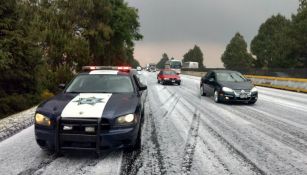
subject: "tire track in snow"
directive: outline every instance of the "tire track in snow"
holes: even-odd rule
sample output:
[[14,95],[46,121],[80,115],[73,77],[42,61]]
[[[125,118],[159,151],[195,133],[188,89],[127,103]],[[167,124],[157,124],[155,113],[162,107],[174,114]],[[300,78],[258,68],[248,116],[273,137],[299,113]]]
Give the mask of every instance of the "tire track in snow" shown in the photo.
[[200,114],[196,114],[196,111],[193,116],[193,119],[188,133],[187,140],[184,151],[183,161],[181,166],[182,168],[181,170],[183,175],[184,174],[186,175],[190,174],[191,169],[193,161],[193,159],[197,142],[198,134],[200,119]]
[[150,138],[152,142],[155,146],[157,159],[158,161],[158,166],[161,174],[166,174],[166,171],[164,165],[164,158],[162,153],[161,150],[159,141],[156,128],[154,119],[152,110],[149,107],[149,118],[151,125],[152,129],[151,134],[151,138]]
[[139,168],[143,166],[142,159],[141,157],[140,159],[140,155],[143,150],[143,149],[140,151],[135,151],[131,152],[125,151],[124,152],[123,160],[121,168],[121,175],[134,175],[138,173]]
[[[256,174],[265,175],[267,174],[260,168],[243,153],[232,144],[229,142],[227,140],[204,121],[202,119],[201,124],[202,122],[202,126],[204,126],[208,132],[216,138],[222,143],[226,146],[229,151],[238,156],[245,162],[251,166],[251,170],[255,172]],[[203,140],[204,143],[207,143],[205,142],[207,141]]]
[[173,101],[175,101],[173,106],[172,106],[170,110],[168,110],[163,114],[161,118],[163,119],[172,113],[177,105],[180,99],[180,97],[178,97]]
[[238,110],[234,110],[230,108],[226,108],[224,109],[232,112],[236,114],[240,117],[255,124],[252,127],[265,134],[295,149],[303,154],[306,154],[307,146],[307,140],[306,133],[301,130],[298,128],[283,121],[278,120],[278,119],[275,120],[271,119],[275,117],[273,115],[263,112],[263,113],[259,111],[260,112],[256,113],[254,108],[249,107],[247,108],[235,108]]
[[74,172],[73,173],[73,174],[78,175],[83,175],[89,173],[91,169],[89,169],[95,167],[98,163],[102,161],[109,156],[112,152],[105,152],[105,153],[96,159],[90,159],[88,160],[80,167]]
[[[208,129],[206,129],[207,131],[218,139],[234,154],[238,156],[245,162],[249,165],[251,166],[251,170],[255,172],[257,174],[265,175],[266,173],[252,161],[243,153],[233,145],[229,142],[221,135],[211,127],[203,120],[201,120],[201,124]],[[197,108],[205,113],[208,111],[204,111],[199,104],[197,104],[189,99],[190,98],[182,94],[183,99],[192,104]]]
[[[176,93],[174,92],[170,92],[170,94],[162,103],[161,101],[161,105],[158,107],[160,108],[164,106],[171,100],[174,98],[176,98],[176,94],[175,96]],[[167,90],[169,93],[169,90],[165,87],[164,86],[163,90]],[[158,110],[153,110],[156,111],[160,111]]]
[[[142,146],[141,151],[128,152],[124,152],[124,153],[121,169],[121,175],[136,175],[140,171],[147,174],[166,174],[166,170],[164,166],[164,160],[158,139],[155,121],[154,122],[153,113],[147,102],[146,111],[150,111],[145,113],[145,120],[144,125],[142,131]],[[167,113],[164,114],[167,115]]]
[[34,167],[29,168],[17,174],[20,175],[26,175],[33,174],[37,171],[46,167],[58,158],[59,157],[54,154],[50,155],[47,159],[44,159],[41,163]]

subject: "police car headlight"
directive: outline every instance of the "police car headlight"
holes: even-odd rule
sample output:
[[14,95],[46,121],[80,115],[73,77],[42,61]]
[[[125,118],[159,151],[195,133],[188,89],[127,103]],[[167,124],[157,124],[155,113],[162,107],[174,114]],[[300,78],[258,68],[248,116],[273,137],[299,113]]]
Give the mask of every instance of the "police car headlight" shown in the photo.
[[49,118],[41,114],[37,113],[36,112],[35,119],[35,123],[39,125],[48,126],[52,125],[51,124],[51,122]]
[[255,87],[254,86],[251,90],[251,92],[258,92],[258,89]]
[[227,92],[234,92],[233,89],[227,87],[223,87],[222,90],[222,91]]
[[121,125],[124,124],[130,124],[134,123],[135,118],[133,114],[129,114],[124,116],[119,117],[116,119],[116,123]]

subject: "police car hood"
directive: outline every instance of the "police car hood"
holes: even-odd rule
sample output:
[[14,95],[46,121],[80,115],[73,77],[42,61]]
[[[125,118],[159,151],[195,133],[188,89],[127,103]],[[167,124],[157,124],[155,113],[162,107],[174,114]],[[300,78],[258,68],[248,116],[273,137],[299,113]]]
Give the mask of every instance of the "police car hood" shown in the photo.
[[137,94],[113,94],[109,101],[106,105],[103,113],[103,117],[106,118],[112,119],[112,118],[128,114],[134,114],[137,108],[138,104],[139,98]]
[[62,93],[43,103],[38,107],[37,112],[42,113],[51,117],[55,117],[60,116],[63,118],[100,118],[102,117],[111,119],[115,117],[127,114],[134,113],[136,109],[138,102],[138,96],[135,94],[123,94],[101,93],[75,93],[77,94],[69,93]]
[[253,88],[253,87],[252,83],[248,82],[249,81],[239,82],[230,82],[222,81],[224,82],[219,82],[219,84],[223,87],[227,87],[233,89],[244,89],[249,90]]

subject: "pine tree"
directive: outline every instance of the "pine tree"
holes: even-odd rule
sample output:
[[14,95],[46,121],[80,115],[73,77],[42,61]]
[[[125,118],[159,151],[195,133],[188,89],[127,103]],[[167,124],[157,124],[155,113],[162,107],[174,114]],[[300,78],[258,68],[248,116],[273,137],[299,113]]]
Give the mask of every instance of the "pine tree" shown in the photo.
[[228,69],[232,69],[237,70],[244,69],[252,67],[253,58],[252,57],[248,52],[247,49],[247,44],[243,37],[240,33],[236,33],[234,37],[232,38],[230,42],[227,46],[225,51],[222,56],[222,60],[224,64],[224,67]]
[[161,69],[165,68],[165,64],[168,60],[169,62],[169,58],[167,54],[165,53],[163,53],[162,57],[158,63],[157,63],[156,67],[160,69]]
[[184,54],[183,58],[183,62],[198,62],[199,64],[199,68],[202,69],[205,67],[203,63],[204,60],[202,51],[201,50],[199,46],[195,45],[193,49],[191,49],[185,54]]
[[251,45],[251,51],[256,57],[255,66],[259,68],[283,68],[292,67],[295,65],[295,61],[293,58],[289,58],[288,54],[290,53],[290,49],[289,45],[291,42],[291,37],[290,39],[287,33],[289,29],[291,24],[290,20],[286,19],[285,17],[280,15],[270,17],[266,22],[262,24],[258,32],[257,36],[252,40]]

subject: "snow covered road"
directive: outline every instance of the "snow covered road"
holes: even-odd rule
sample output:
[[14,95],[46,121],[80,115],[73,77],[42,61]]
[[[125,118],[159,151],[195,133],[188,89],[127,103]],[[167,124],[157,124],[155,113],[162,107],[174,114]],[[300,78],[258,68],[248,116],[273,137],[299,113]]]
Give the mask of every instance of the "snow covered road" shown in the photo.
[[124,174],[214,174],[218,175],[223,174],[307,174],[307,94],[303,94],[266,88],[259,88],[259,100],[255,105],[235,104],[216,104],[211,98],[199,96],[199,78],[182,75],[182,86],[164,86],[156,83],[156,74],[144,72],[143,76],[148,86],[148,93],[146,105],[145,120],[142,135],[142,150],[138,152],[128,153],[121,150],[105,152],[97,159],[94,154],[73,152],[60,157],[47,154],[38,147],[34,139],[33,126],[23,130],[15,135],[0,142],[0,174]]

